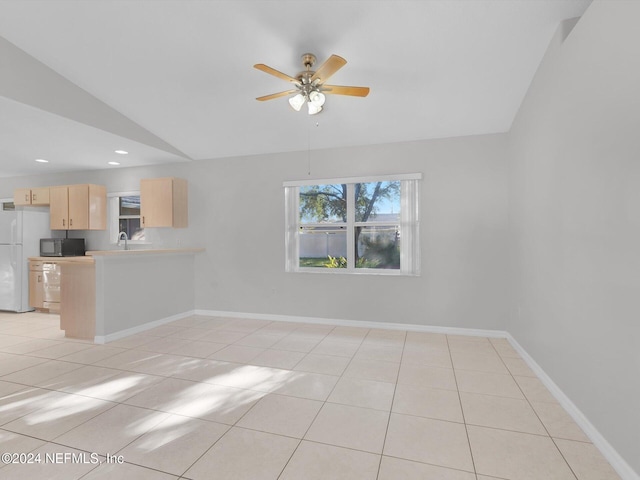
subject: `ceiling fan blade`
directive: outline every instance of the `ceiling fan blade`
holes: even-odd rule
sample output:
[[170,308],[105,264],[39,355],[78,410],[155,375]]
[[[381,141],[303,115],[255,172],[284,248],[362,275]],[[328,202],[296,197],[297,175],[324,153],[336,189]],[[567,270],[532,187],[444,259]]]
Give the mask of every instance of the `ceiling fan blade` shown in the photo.
[[292,83],[299,84],[299,80],[283,73],[272,68],[264,64],[255,64],[253,67],[264,72],[272,75],[284,80],[288,81]]
[[296,93],[299,91],[297,90],[287,90],[289,91],[285,91],[268,95],[255,98],[257,99],[255,100],[261,101],[265,101],[269,100]]
[[310,81],[311,82],[318,80],[318,83],[322,83],[328,80],[330,77],[347,63],[345,59],[339,56],[335,55],[331,55],[318,69],[311,78]]
[[366,97],[369,93],[370,90],[369,87],[340,86],[332,85],[322,85],[321,90],[326,93],[331,94],[345,95],[362,97]]

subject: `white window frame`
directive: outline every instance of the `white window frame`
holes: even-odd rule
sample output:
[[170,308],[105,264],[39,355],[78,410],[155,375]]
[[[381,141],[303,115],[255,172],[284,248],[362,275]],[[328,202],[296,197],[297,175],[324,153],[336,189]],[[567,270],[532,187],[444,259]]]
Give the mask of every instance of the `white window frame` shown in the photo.
[[[362,274],[420,276],[419,211],[419,187],[422,173],[379,176],[350,177],[283,182],[285,197],[285,272],[305,272],[325,274]],[[401,213],[400,224],[402,239],[400,243],[400,269],[356,268],[354,263],[355,239],[353,233],[356,226],[373,226],[377,223],[355,221],[355,183],[372,183],[380,181],[386,182],[401,181]],[[300,267],[299,255],[300,247],[300,186],[347,184],[347,220],[344,226],[347,232],[347,268]]]
[[[140,196],[140,191],[129,191],[127,192],[114,192],[107,195],[109,227],[109,238],[110,244],[115,245],[118,243],[119,225],[119,221],[120,217],[119,212],[119,201],[120,197],[129,196]],[[134,245],[150,245],[151,243],[146,238],[146,231],[145,233],[145,240],[133,240],[129,239],[127,243]]]

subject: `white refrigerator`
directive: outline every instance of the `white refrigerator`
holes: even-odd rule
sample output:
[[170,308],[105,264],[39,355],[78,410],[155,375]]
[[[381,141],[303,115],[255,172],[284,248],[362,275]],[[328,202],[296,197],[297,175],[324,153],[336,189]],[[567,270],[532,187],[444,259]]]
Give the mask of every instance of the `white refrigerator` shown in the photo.
[[28,257],[39,256],[39,239],[50,237],[49,212],[37,210],[32,211],[22,210],[10,211],[0,210],[0,310],[23,312],[34,310],[29,305],[29,288]]

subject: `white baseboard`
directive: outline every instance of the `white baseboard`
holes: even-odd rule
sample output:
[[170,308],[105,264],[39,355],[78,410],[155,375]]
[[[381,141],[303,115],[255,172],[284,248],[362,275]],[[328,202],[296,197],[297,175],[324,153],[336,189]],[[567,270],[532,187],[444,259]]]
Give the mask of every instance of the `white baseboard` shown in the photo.
[[640,476],[631,467],[599,432],[596,428],[562,390],[555,383],[527,352],[511,335],[507,333],[507,339],[545,386],[556,399],[582,429],[592,442],[595,447],[599,450],[616,471],[622,480],[640,480]]
[[181,319],[192,315],[196,312],[192,310],[184,313],[173,315],[172,316],[138,325],[134,327],[109,334],[105,336],[94,336],[94,343],[99,344],[104,344],[113,341],[135,334]]
[[330,325],[397,330],[455,335],[477,336],[493,338],[506,338],[551,393],[566,410],[608,461],[620,476],[622,480],[640,480],[640,477],[599,432],[587,418],[515,339],[507,331],[472,329],[453,327],[443,327],[409,324],[312,317],[209,310],[198,309],[175,315],[107,335],[95,337],[95,343],[102,344],[144,331],[193,315],[197,315],[232,318],[240,318],[312,324]]
[[274,321],[293,322],[311,324],[334,325],[341,326],[413,331],[418,332],[473,336],[496,338],[507,338],[507,332],[495,330],[467,329],[468,328],[427,326],[423,325],[383,322],[367,321],[313,317],[283,315],[271,314],[263,314],[239,312],[232,312],[212,310],[195,310],[195,314],[200,315],[233,318],[241,318]]
[[313,324],[323,324],[410,331],[447,334],[454,335],[479,336],[493,338],[506,338],[512,345],[552,394],[583,430],[620,476],[624,480],[640,480],[640,476],[635,472],[591,423],[587,418],[511,335],[506,331],[471,329],[452,327],[443,327],[381,322],[334,319],[268,314],[257,314],[241,312],[232,312],[209,310],[196,310],[195,314],[202,315],[232,318],[248,318],[274,321],[295,322]]

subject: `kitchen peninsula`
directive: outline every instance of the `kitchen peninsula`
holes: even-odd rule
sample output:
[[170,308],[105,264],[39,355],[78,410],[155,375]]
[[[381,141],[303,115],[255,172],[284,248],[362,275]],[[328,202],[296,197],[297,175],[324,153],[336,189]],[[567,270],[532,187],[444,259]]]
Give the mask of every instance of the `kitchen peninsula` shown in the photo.
[[61,267],[61,295],[60,324],[66,336],[91,340],[97,343],[103,343],[120,338],[168,321],[194,309],[194,269],[195,255],[205,250],[200,248],[120,250],[87,251],[85,257],[70,257],[74,260],[61,259],[57,261]]

